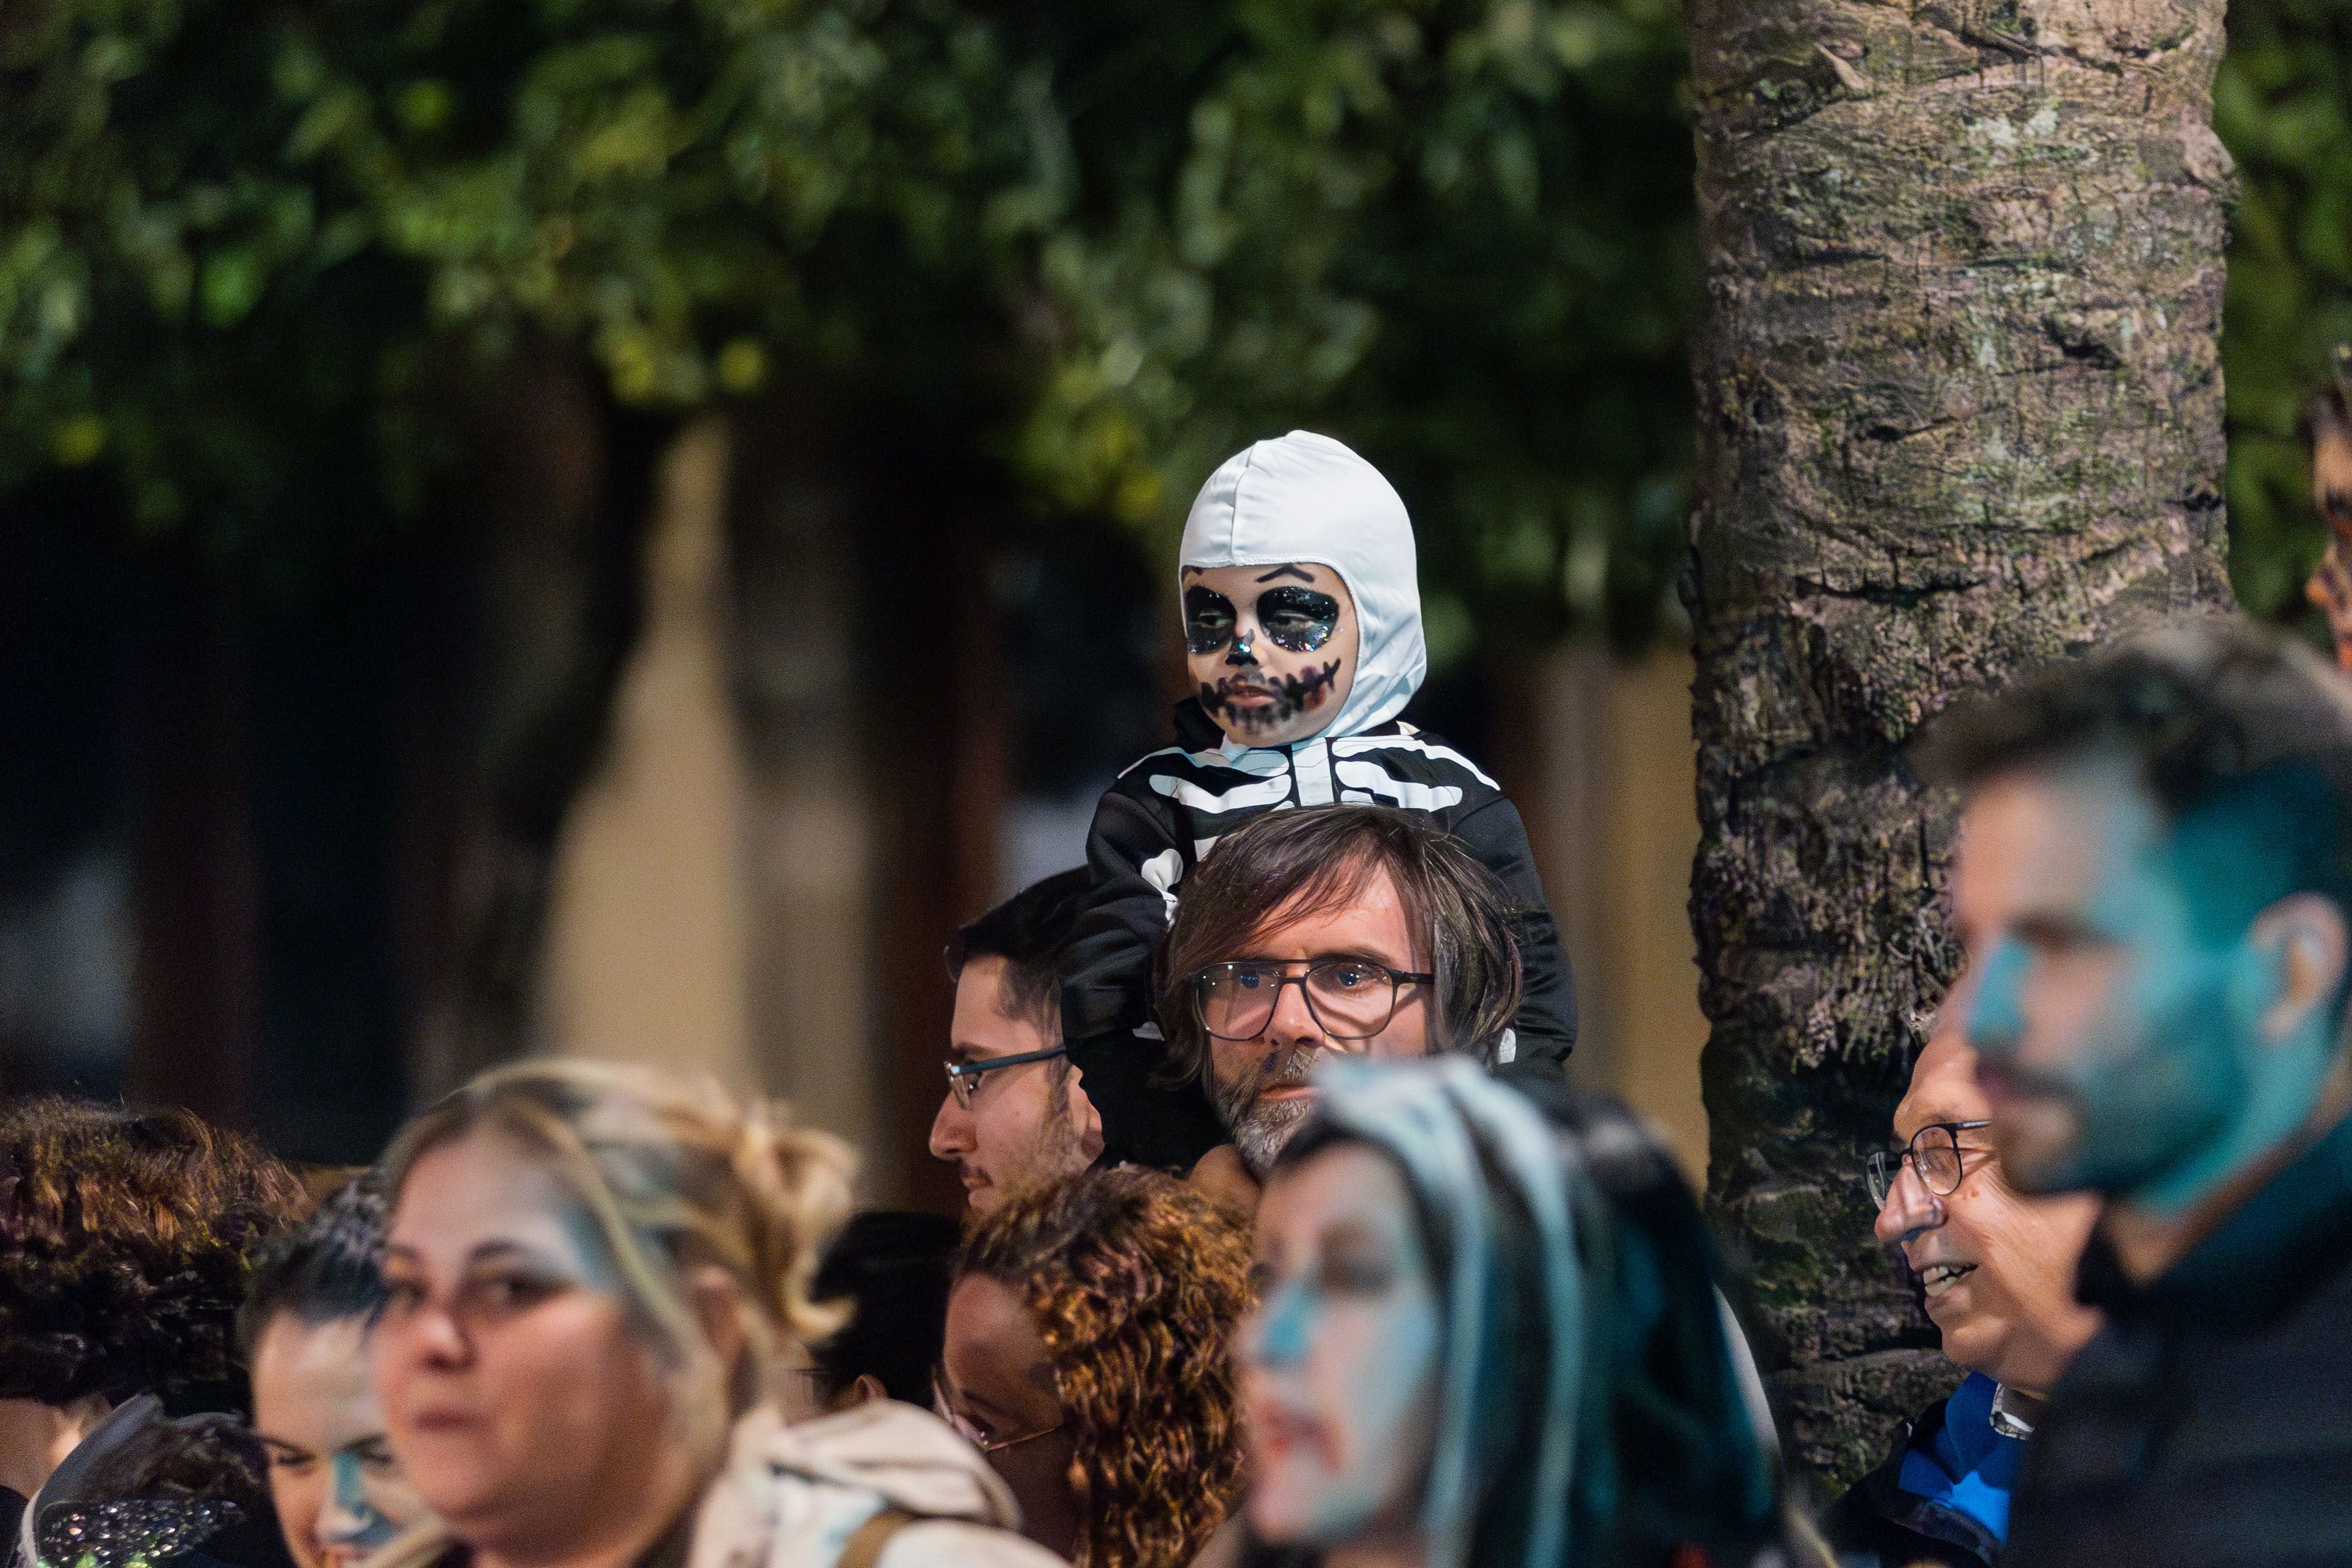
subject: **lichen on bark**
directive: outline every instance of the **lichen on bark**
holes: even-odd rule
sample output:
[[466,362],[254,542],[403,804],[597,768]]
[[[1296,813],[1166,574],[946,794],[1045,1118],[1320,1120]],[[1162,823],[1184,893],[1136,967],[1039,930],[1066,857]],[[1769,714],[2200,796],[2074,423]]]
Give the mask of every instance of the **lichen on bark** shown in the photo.
[[2210,127],[2210,87],[2221,40],[2222,0],[1689,0],[1698,126],[1698,207],[1708,301],[1696,352],[1701,475],[1689,590],[1699,671],[1694,688],[1702,836],[1691,900],[1711,1035],[1703,1060],[1715,1215],[1748,1266],[1792,1458],[1828,1491],[1881,1458],[1895,1421],[1952,1378],[1903,1273],[1873,1243],[1860,1163],[1886,1135],[1925,1016],[1955,967],[1940,896],[1950,837],[1949,805],[1922,794],[1902,748],[1950,699],[2095,644],[2148,616],[2226,605],[2219,330],[2230,163]]

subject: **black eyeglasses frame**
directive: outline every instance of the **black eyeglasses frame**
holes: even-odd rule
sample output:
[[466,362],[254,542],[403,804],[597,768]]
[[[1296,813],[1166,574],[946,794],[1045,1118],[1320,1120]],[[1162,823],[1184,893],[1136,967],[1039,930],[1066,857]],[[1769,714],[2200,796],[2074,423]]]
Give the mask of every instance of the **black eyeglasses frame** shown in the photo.
[[[1187,976],[1196,1021],[1210,1039],[1235,1042],[1258,1038],[1270,1023],[1284,986],[1297,983],[1310,1016],[1334,1040],[1358,1041],[1375,1037],[1393,1021],[1399,991],[1406,984],[1433,984],[1438,977],[1433,973],[1402,971],[1370,960],[1349,957],[1333,957],[1310,961],[1237,960],[1206,965]],[[1349,964],[1383,973],[1391,983],[1390,1011],[1378,1026],[1361,1034],[1342,1034],[1323,1017],[1306,982],[1318,971]],[[1266,1020],[1253,1034],[1237,1036],[1221,1035],[1208,1024],[1206,1013],[1207,988],[1215,971],[1242,969],[1268,970],[1302,963],[1307,966],[1296,974],[1286,973],[1271,975],[1276,983],[1268,1000]]]
[[[1929,1122],[1917,1130],[1900,1151],[1874,1150],[1868,1158],[1864,1181],[1875,1205],[1883,1207],[1905,1161],[1909,1162],[1927,1191],[1937,1197],[1948,1196],[1957,1191],[1965,1174],[1965,1155],[1972,1151],[1960,1147],[1958,1135],[1963,1131],[1980,1130],[1992,1125],[1989,1118],[1967,1121]],[[1938,1131],[1948,1135],[1954,1156],[1955,1171],[1950,1185],[1938,1188],[1929,1178],[1920,1160],[1920,1139]],[[1888,1154],[1894,1153],[1893,1169],[1889,1168]]]
[[944,1064],[950,1092],[961,1109],[971,1110],[978,1091],[989,1072],[1066,1057],[1069,1052],[1065,1045],[1040,1050]]

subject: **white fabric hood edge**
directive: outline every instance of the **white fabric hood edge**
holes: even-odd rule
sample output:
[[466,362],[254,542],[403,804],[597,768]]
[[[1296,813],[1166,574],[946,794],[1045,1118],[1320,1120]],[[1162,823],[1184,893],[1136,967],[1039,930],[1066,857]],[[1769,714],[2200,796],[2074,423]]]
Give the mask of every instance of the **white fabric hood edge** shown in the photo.
[[1398,716],[1422,683],[1426,670],[1413,531],[1403,501],[1378,469],[1337,439],[1307,431],[1293,431],[1281,437],[1259,441],[1223,462],[1202,486],[1188,516],[1180,552],[1179,595],[1184,569],[1319,562],[1338,571],[1354,598],[1360,628],[1360,654],[1350,692],[1318,737],[1355,735]]

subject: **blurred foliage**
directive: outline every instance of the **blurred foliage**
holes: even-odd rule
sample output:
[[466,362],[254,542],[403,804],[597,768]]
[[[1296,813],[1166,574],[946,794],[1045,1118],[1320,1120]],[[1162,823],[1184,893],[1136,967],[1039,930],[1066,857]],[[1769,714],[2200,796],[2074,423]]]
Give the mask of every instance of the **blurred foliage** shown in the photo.
[[2254,615],[2292,619],[2307,616],[2301,588],[2326,542],[2326,528],[2311,506],[2308,456],[2295,430],[2300,411],[2332,374],[2335,345],[2352,342],[2352,9],[2338,0],[2232,0],[2228,16],[2229,45],[2215,87],[2215,127],[2238,161],[2243,184],[2230,254],[2223,351],[2230,418],[2229,506],[2232,528],[2232,574],[2241,603]]
[[1437,655],[1466,650],[1475,626],[1540,635],[1576,621],[1642,637],[1659,616],[1682,542],[1690,423],[1682,332],[1696,294],[1683,49],[1671,0],[1234,0],[1171,7],[1124,0],[985,6],[973,0],[18,0],[0,24],[0,489],[62,467],[102,474],[138,528],[196,531],[221,558],[293,571],[414,523],[449,442],[444,378],[544,332],[593,354],[618,403],[682,412],[788,376],[849,377],[974,429],[1045,513],[1117,518],[1164,547],[1206,470],[1245,440],[1307,423],[1360,444],[1417,505]]

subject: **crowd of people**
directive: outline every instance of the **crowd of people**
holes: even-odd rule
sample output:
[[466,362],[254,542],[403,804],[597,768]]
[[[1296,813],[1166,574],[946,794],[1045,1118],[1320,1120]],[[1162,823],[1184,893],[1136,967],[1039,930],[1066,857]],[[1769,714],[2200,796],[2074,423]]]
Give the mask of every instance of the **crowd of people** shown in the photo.
[[[300,1173],[191,1115],[41,1098],[0,1109],[0,1534],[16,1568],[1744,1568],[2352,1564],[2352,684],[2297,644],[2224,618],[2169,624],[2032,675],[1937,720],[1913,761],[1962,805],[1948,903],[1962,955],[1881,1148],[1846,1173],[1876,1205],[1876,1237],[1911,1273],[1957,1380],[1862,1481],[1815,1509],[1792,1488],[1719,1241],[1663,1147],[1622,1107],[1569,1087],[1573,991],[1508,802],[1451,749],[1393,718],[1419,675],[1418,617],[1358,547],[1394,498],[1336,443],[1291,437],[1213,479],[1189,534],[1183,583],[1205,734],[1107,795],[1090,865],[1017,893],[947,944],[954,1019],[930,1149],[962,1178],[962,1216],[853,1211],[854,1152],[786,1109],[656,1067],[534,1059],[493,1069],[414,1119],[366,1172]],[[1306,539],[1268,533],[1305,496],[1321,507]],[[1329,659],[1261,678],[1274,649]]]

